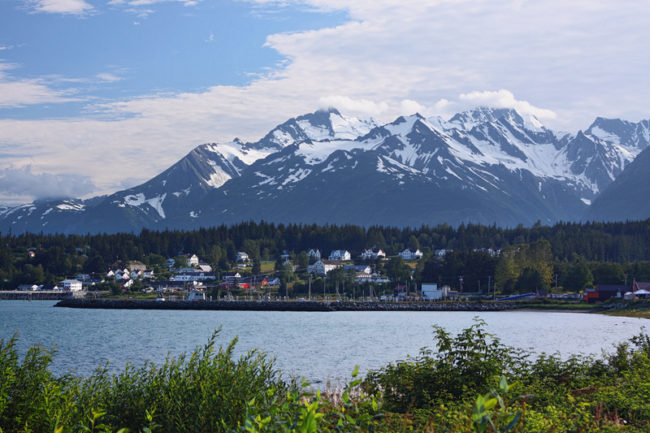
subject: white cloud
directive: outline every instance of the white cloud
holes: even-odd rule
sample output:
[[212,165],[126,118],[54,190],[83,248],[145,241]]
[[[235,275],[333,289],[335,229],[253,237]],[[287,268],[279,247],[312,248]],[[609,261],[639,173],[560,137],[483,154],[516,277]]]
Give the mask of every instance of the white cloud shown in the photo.
[[401,101],[401,108],[400,113],[404,115],[411,115],[415,113],[418,113],[422,115],[427,116],[430,110],[416,101],[409,99],[405,99]]
[[83,0],[27,0],[28,6],[37,12],[55,13],[64,14],[82,15],[92,10],[94,8],[90,4]]
[[347,96],[336,95],[320,97],[319,101],[323,108],[333,107],[352,114],[368,117],[369,116],[378,116],[386,112],[390,106],[385,102],[377,102],[364,99],[353,99]]
[[100,73],[95,76],[102,81],[110,83],[117,82],[122,80],[122,77],[120,77],[112,73],[104,72],[105,73]]
[[43,198],[54,198],[77,197],[91,193],[96,189],[89,177],[80,175],[73,173],[59,174],[45,173],[33,173],[30,164],[20,168],[11,167],[0,170],[0,188],[3,192],[5,196],[28,196],[36,199]]
[[79,99],[73,97],[70,90],[65,91],[52,89],[43,79],[14,79],[4,72],[15,68],[18,66],[11,64],[0,62],[0,108],[12,108],[30,105],[48,103],[60,103],[74,101]]
[[192,7],[197,5],[204,0],[110,0],[108,4],[115,7],[124,8],[124,11],[135,14],[140,17],[145,18],[156,11],[149,6],[161,3],[179,3],[186,7]]
[[512,108],[521,114],[527,114],[532,115],[541,120],[557,119],[557,115],[554,111],[533,106],[528,102],[515,99],[514,94],[508,90],[502,89],[496,91],[477,91],[461,94],[459,97],[460,101],[467,103],[472,106],[486,106],[500,108]]

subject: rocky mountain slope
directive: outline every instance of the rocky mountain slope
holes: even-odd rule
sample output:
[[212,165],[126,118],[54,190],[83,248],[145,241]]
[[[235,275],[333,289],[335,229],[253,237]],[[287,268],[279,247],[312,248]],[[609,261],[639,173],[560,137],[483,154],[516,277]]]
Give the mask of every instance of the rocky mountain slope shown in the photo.
[[142,185],[104,197],[87,200],[64,200],[41,202],[0,210],[0,232],[39,231],[73,233],[132,231],[173,228],[186,229],[250,220],[308,223],[337,223],[411,225],[471,222],[504,225],[531,224],[539,220],[545,223],[580,219],[594,199],[612,183],[650,142],[650,120],[637,123],[599,118],[587,129],[574,135],[552,132],[531,116],[522,116],[514,110],[482,107],[453,116],[448,120],[419,116],[401,117],[388,124],[380,125],[373,121],[347,117],[332,108],[291,119],[275,128],[257,142],[245,143],[237,139],[229,143],[201,145],[165,171]]

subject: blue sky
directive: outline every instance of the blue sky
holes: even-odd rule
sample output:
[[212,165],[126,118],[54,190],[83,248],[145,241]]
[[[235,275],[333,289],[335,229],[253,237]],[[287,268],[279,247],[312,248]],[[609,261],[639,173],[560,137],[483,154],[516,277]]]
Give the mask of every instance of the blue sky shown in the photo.
[[288,118],[333,105],[345,114],[388,122],[405,113],[447,117],[478,104],[514,108],[525,114],[532,114],[553,129],[575,132],[587,128],[596,116],[618,117],[634,121],[650,118],[650,56],[646,55],[650,32],[650,2],[625,0],[227,0],[0,0],[0,203],[13,204],[51,196],[89,197],[133,186],[159,173],[199,144],[240,138],[254,140]]
[[174,1],[155,3],[138,7],[106,4],[108,2],[89,2],[94,8],[77,13],[46,13],[36,11],[34,3],[17,0],[0,1],[0,46],[6,48],[0,52],[2,62],[12,65],[11,75],[25,79],[43,79],[51,89],[62,92],[73,101],[55,104],[35,104],[0,107],[0,117],[25,119],[29,118],[73,116],[82,113],[88,104],[152,94],[201,91],[215,84],[242,86],[283,60],[279,53],[264,45],[267,35],[282,32],[296,32],[341,24],[344,19],[344,12],[317,13],[306,8],[282,8],[278,10],[268,10],[240,1],[201,2],[190,6]]

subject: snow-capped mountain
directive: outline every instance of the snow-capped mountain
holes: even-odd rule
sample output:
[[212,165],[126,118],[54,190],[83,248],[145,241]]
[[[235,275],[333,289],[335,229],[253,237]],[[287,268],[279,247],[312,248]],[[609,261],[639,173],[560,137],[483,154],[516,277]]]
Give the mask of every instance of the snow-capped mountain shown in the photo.
[[193,228],[254,219],[281,222],[411,225],[470,222],[509,225],[579,219],[593,200],[650,144],[650,120],[637,123],[599,118],[587,129],[574,135],[557,133],[548,129],[533,116],[523,116],[513,110],[481,107],[454,115],[451,119],[425,118],[417,114],[380,125],[373,121],[346,117],[335,109],[325,110],[293,118],[276,127],[257,142],[245,143],[237,139],[227,143],[200,145],[168,169],[142,185],[104,197],[86,201],[75,200],[43,202],[0,210],[0,230],[25,231],[93,232],[137,231],[143,228]]

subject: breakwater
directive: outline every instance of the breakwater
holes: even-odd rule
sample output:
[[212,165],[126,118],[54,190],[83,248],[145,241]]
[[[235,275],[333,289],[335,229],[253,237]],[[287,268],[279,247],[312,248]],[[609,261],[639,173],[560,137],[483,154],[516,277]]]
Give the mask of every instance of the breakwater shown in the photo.
[[58,300],[63,298],[70,295],[67,292],[55,291],[20,291],[15,290],[11,291],[0,291],[0,300]]
[[286,311],[319,312],[354,311],[502,311],[517,308],[512,304],[508,303],[480,302],[348,302],[283,301],[171,301],[157,302],[153,300],[113,299],[63,299],[55,305],[56,307],[102,309],[149,309],[172,310],[228,310],[251,311]]

